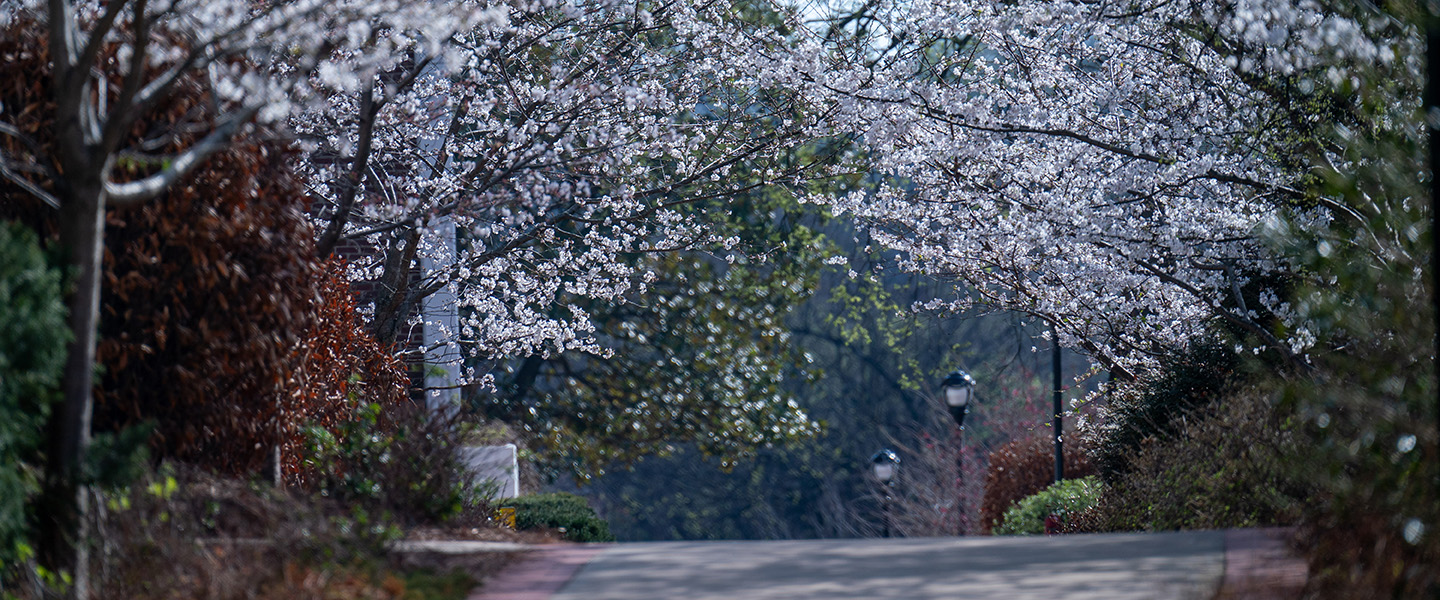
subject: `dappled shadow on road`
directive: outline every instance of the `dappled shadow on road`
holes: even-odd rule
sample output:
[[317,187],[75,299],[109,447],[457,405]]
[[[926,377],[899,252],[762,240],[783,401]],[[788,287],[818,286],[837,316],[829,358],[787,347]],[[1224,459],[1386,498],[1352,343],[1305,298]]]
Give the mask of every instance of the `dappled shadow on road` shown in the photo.
[[842,598],[1102,598],[1110,599],[1209,598],[1223,573],[1223,534],[1219,532],[1065,536],[1042,538],[994,538],[621,544],[592,561],[557,598],[651,600],[666,598],[740,598],[769,599]]

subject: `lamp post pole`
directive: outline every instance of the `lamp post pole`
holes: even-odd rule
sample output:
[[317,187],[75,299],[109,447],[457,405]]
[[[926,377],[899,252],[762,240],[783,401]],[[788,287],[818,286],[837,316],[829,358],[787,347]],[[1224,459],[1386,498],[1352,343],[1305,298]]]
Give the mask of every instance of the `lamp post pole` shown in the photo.
[[975,382],[969,374],[959,369],[950,373],[945,379],[942,385],[947,406],[956,424],[956,466],[957,470],[956,491],[957,535],[964,536],[965,526],[961,509],[964,497],[964,448],[963,443],[964,421],[974,396]]
[[882,504],[882,521],[883,537],[887,538],[891,537],[890,514],[891,493],[894,485],[894,480],[899,468],[900,460],[897,454],[889,449],[883,449],[875,453],[871,458],[873,473],[877,480],[884,486]]
[[1058,329],[1052,325],[1052,335],[1053,349],[1052,354],[1053,376],[1053,426],[1054,448],[1054,482],[1058,483],[1064,479],[1063,432],[1063,404],[1062,381],[1062,369],[1061,365],[1062,353],[1058,338]]
[[891,492],[894,485],[890,482],[886,482],[885,486],[882,513],[883,523],[883,538],[891,538],[890,521],[890,504],[892,499]]

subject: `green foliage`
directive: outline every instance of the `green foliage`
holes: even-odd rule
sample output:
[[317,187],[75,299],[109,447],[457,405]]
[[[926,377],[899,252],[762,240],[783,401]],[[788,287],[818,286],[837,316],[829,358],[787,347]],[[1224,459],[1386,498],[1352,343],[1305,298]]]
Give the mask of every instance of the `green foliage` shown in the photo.
[[1095,451],[1096,464],[1105,482],[1113,484],[1131,468],[1131,463],[1144,445],[1155,440],[1173,437],[1187,415],[1208,406],[1235,384],[1236,372],[1241,360],[1233,350],[1213,340],[1193,343],[1183,355],[1174,357],[1157,377],[1112,396]]
[[381,497],[382,490],[377,467],[388,460],[387,454],[391,441],[379,431],[380,406],[375,403],[360,403],[354,407],[350,418],[341,422],[336,433],[314,425],[308,425],[301,429],[306,441],[305,461],[307,467],[322,476],[314,483],[323,495],[344,501],[355,499],[375,500]]
[[1291,411],[1274,403],[1273,395],[1248,389],[1218,400],[1211,406],[1189,413],[1182,422],[1177,422],[1171,435],[1146,441],[1130,459],[1126,470],[1108,481],[1098,505],[1068,524],[1072,530],[1093,532],[1104,531],[1210,529],[1293,525],[1314,491],[1292,470],[1291,459],[1302,452]]
[[149,470],[150,454],[147,444],[154,428],[152,423],[147,422],[116,432],[102,432],[94,435],[86,457],[84,476],[87,482],[108,489],[120,488],[140,479]]
[[507,502],[516,509],[516,527],[521,530],[543,528],[562,530],[566,540],[578,542],[602,542],[615,541],[607,521],[598,517],[595,512],[582,497],[566,493],[553,493],[522,496]]
[[65,320],[66,313],[62,300],[62,277],[60,271],[49,266],[34,234],[23,226],[0,222],[0,566],[0,580],[14,575],[8,569],[23,562],[31,553],[27,540],[27,503],[38,490],[39,451],[51,403],[58,399],[58,385],[63,368],[68,331]]
[[1077,479],[1066,479],[1022,500],[1005,512],[1001,522],[993,531],[998,535],[1029,535],[1045,533],[1045,519],[1053,514],[1063,523],[1072,515],[1085,511],[1096,504],[1103,487],[1096,475]]
[[404,593],[401,600],[463,600],[469,597],[477,584],[474,578],[458,570],[444,571],[439,572],[425,569],[416,569],[403,572]]
[[628,464],[641,457],[668,454],[679,444],[694,443],[706,456],[717,456],[726,468],[760,448],[815,436],[822,427],[800,407],[794,384],[813,381],[820,375],[786,326],[789,315],[808,300],[818,285],[823,260],[835,250],[815,226],[821,218],[813,208],[799,206],[786,189],[765,185],[758,165],[735,164],[728,176],[734,185],[753,189],[729,197],[697,200],[681,208],[688,216],[707,225],[712,235],[736,241],[734,249],[699,246],[682,251],[628,257],[637,272],[650,273],[654,279],[624,303],[576,300],[598,327],[597,337],[612,353],[605,357],[582,352],[530,357],[510,363],[500,382],[501,395],[476,402],[486,417],[527,426],[534,431],[546,471],[585,480],[617,464]]
[[[1438,136],[1422,102],[1422,80],[1400,64],[1346,64],[1339,58],[1333,68],[1346,74],[1329,93],[1345,99],[1346,118],[1326,123],[1324,139],[1340,156],[1313,161],[1320,182],[1309,190],[1340,207],[1339,217],[1323,228],[1288,222],[1275,230],[1277,244],[1295,256],[1308,275],[1291,300],[1316,335],[1312,374],[1286,382],[1284,399],[1296,408],[1305,449],[1294,466],[1317,490],[1322,505],[1305,519],[1318,586],[1348,597],[1440,597],[1440,410],[1436,374],[1435,217],[1432,201],[1436,180],[1433,144]],[[1427,27],[1434,44],[1437,17],[1421,3],[1387,2],[1366,10],[1335,2],[1337,12],[1368,18],[1373,37],[1395,43],[1402,56],[1419,57]],[[1427,66],[1432,79],[1437,70],[1433,63]]]
[[373,514],[411,524],[444,522],[460,516],[466,509],[487,501],[485,494],[474,483],[460,463],[457,453],[460,433],[448,420],[419,409],[391,411],[398,414],[384,415],[380,404],[360,401],[354,404],[348,417],[331,429],[312,424],[301,428],[306,441],[305,468],[311,477],[307,484],[321,494],[354,508],[356,521],[374,521]]
[[[1051,485],[1054,479],[1054,445],[1052,437],[1031,435],[1005,444],[990,454],[981,509],[981,533],[989,533],[1001,522],[1014,506]],[[1090,461],[1088,449],[1083,444],[1068,443],[1065,448],[1065,476],[1072,478],[1084,478],[1096,473]],[[1077,440],[1079,436],[1072,436],[1070,440]]]

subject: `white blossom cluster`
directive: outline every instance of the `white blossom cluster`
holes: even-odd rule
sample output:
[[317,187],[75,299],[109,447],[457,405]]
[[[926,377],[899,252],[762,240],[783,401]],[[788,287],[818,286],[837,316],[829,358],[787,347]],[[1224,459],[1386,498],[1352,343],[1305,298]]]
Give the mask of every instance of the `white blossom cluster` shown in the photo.
[[[68,99],[57,107],[57,120],[79,125],[64,132],[60,147],[74,147],[63,160],[103,181],[108,204],[140,203],[158,195],[230,142],[231,136],[253,124],[282,122],[316,98],[315,81],[343,84],[357,75],[383,70],[405,56],[434,50],[455,32],[502,26],[504,12],[471,3],[412,2],[407,0],[61,0],[43,3],[32,0],[0,0],[0,27],[26,21],[47,27],[58,95]],[[181,86],[201,86],[211,97],[204,123],[176,123],[154,129],[138,149],[121,147],[135,123],[143,121]],[[117,156],[163,166],[158,172],[135,181],[115,182],[112,171]],[[199,139],[170,155],[151,155],[155,148],[166,148],[180,132]],[[41,189],[11,178],[57,208],[60,202]]]
[[[514,356],[582,348],[597,351],[588,317],[569,300],[578,297],[616,300],[643,287],[648,276],[629,267],[625,256],[711,243],[730,249],[734,240],[716,239],[676,205],[774,184],[798,185],[818,173],[815,165],[792,159],[787,150],[823,135],[824,102],[786,84],[795,72],[823,81],[818,54],[798,63],[784,33],[762,3],[728,2],[402,0],[0,0],[1,24],[46,22],[59,50],[57,81],[73,69],[83,81],[59,116],[79,124],[80,132],[65,138],[78,174],[96,173],[108,204],[138,203],[159,195],[254,122],[290,125],[303,154],[299,169],[315,197],[318,243],[325,254],[352,241],[380,249],[373,263],[352,265],[351,272],[395,289],[446,227],[458,228],[459,253],[452,268],[430,273],[403,292],[401,315],[441,288],[459,295],[459,344],[480,357]],[[178,125],[199,140],[165,156],[121,146],[123,137],[178,85],[199,85],[211,93],[207,121]],[[120,155],[158,167],[152,176],[117,182],[110,171]],[[9,176],[56,208],[61,201],[20,175]],[[765,174],[765,181],[730,177],[735,169]],[[163,132],[145,143],[158,148],[174,140]],[[377,320],[388,308],[376,304],[364,311]]]
[[[1139,375],[1219,321],[1267,345],[1299,356],[1315,338],[1265,286],[1288,265],[1263,239],[1269,223],[1293,223],[1321,229],[1332,217],[1323,199],[1308,199],[1295,187],[1304,170],[1295,155],[1318,150],[1295,147],[1297,113],[1282,106],[1330,85],[1308,79],[1336,57],[1387,63],[1396,59],[1396,48],[1371,41],[1361,25],[1327,12],[1313,2],[1238,0],[1234,2],[934,1],[901,3],[888,35],[909,45],[870,46],[866,68],[847,78],[829,79],[846,98],[837,122],[859,124],[876,170],[887,176],[887,184],[834,201],[835,210],[851,212],[887,245],[905,252],[904,268],[963,280],[974,295],[947,303],[951,308],[974,303],[1029,312],[1055,324],[1065,345],[1083,348],[1105,363]],[[1245,301],[1256,285],[1263,288],[1265,302]]]
[[[1028,311],[1056,324],[1062,341],[1133,373],[1220,321],[1267,346],[1298,356],[1314,336],[1267,284],[1288,265],[1262,238],[1275,223],[1319,228],[1345,212],[1295,185],[1310,156],[1355,161],[1339,149],[1306,146],[1305,129],[1316,117],[1289,105],[1350,81],[1344,64],[1375,63],[1418,75],[1418,35],[1376,36],[1389,23],[1353,19],[1311,0],[1228,0],[1219,2],[918,0],[857,3],[862,19],[831,19],[829,31],[776,20],[763,2],[405,0],[115,0],[68,3],[0,0],[5,23],[24,11],[72,25],[66,35],[114,44],[115,57],[98,66],[73,57],[62,63],[120,75],[95,79],[108,88],[77,113],[87,140],[104,149],[182,77],[202,76],[220,114],[209,135],[143,180],[105,185],[112,203],[153,197],[254,118],[291,124],[305,152],[300,170],[312,184],[322,247],[349,240],[384,249],[354,272],[394,283],[441,227],[459,229],[455,266],[408,287],[408,301],[447,287],[460,297],[460,345],[481,358],[598,349],[586,313],[570,304],[576,296],[616,301],[647,283],[623,257],[708,243],[726,246],[676,205],[774,184],[798,187],[829,172],[787,151],[818,140],[855,140],[883,184],[842,198],[809,198],[854,215],[879,240],[905,255],[903,267],[962,280],[975,296],[954,301]],[[766,175],[763,182],[731,176],[737,169]]]
[[[601,352],[586,314],[566,300],[581,297],[615,301],[644,289],[646,274],[630,268],[624,256],[692,247],[700,243],[731,247],[734,240],[712,239],[696,218],[674,208],[683,203],[745,191],[754,180],[730,177],[733,169],[767,174],[763,184],[792,184],[820,174],[814,165],[785,161],[787,149],[824,134],[821,103],[774,74],[796,72],[794,51],[775,29],[751,22],[730,3],[597,1],[499,4],[504,17],[448,37],[445,44],[369,72],[320,68],[315,78],[324,100],[290,119],[309,151],[305,167],[315,195],[325,202],[316,226],[342,222],[346,240],[368,240],[387,250],[367,271],[380,278],[388,255],[405,247],[389,241],[426,228],[456,226],[461,248],[454,269],[430,274],[412,289],[422,292],[456,285],[461,318],[460,345],[481,358],[557,353],[577,349]],[[352,171],[364,159],[363,173]]]

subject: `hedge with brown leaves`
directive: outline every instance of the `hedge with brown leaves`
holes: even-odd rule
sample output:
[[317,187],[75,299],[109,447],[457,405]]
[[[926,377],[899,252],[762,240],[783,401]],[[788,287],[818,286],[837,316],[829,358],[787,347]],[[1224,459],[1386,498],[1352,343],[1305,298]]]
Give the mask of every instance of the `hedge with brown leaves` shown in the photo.
[[[990,534],[992,528],[1001,521],[1005,512],[1018,501],[1041,491],[1053,483],[1054,469],[1054,447],[1052,438],[1044,436],[1014,440],[991,453],[981,511],[981,534]],[[1065,478],[1078,478],[1095,474],[1086,449],[1070,440],[1077,438],[1070,437],[1065,447]]]
[[[345,263],[337,258],[331,258],[320,275],[316,320],[305,336],[306,343],[299,354],[303,413],[294,422],[310,422],[335,432],[350,413],[354,400],[362,399],[385,407],[406,408],[401,413],[413,410],[407,393],[409,381],[405,366],[391,351],[378,343],[360,316],[345,271]],[[308,479],[298,458],[303,442],[298,430],[291,428],[288,432],[284,466],[285,476],[294,483]],[[388,428],[394,425],[387,419],[396,411],[385,411],[386,421],[381,424]]]
[[[369,399],[387,404],[405,399],[403,368],[364,332],[339,265],[324,269],[314,257],[313,232],[304,213],[309,204],[302,185],[289,167],[292,156],[259,128],[239,137],[161,197],[133,208],[108,210],[101,313],[95,430],[115,430],[146,421],[156,424],[151,446],[160,457],[175,457],[222,473],[249,474],[260,469],[277,443],[287,449],[286,473],[297,473],[298,426],[309,419],[324,420],[342,411],[354,378],[366,381]],[[48,53],[43,26],[17,18],[0,36],[0,97],[7,119],[20,135],[0,136],[0,150],[16,159],[52,165],[53,100],[49,92]],[[172,151],[189,144],[213,117],[209,95],[198,81],[185,81],[137,122],[124,146]],[[53,240],[57,230],[54,212],[14,183],[0,179],[0,217],[18,219]],[[121,160],[115,177],[139,177],[159,167],[141,160]],[[40,170],[27,175],[36,185],[53,191],[57,182]]]
[[297,388],[298,362],[294,356],[315,324],[317,265],[310,248],[311,229],[300,210],[304,197],[280,154],[250,141],[216,157],[161,198],[134,208],[108,210],[98,361],[106,367],[100,380],[95,423],[117,429],[148,419],[157,422],[153,445],[164,455],[236,474],[258,471],[265,463],[269,451],[284,440],[294,418],[308,411]]

